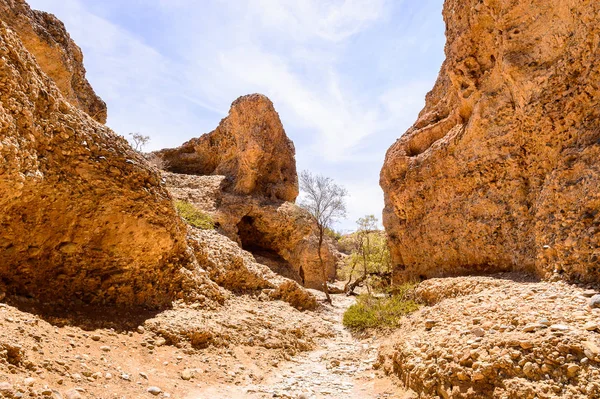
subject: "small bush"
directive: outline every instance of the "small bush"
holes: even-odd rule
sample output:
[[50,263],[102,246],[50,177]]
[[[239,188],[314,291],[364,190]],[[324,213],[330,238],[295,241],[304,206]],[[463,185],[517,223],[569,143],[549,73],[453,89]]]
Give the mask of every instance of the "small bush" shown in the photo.
[[175,207],[179,215],[189,224],[194,227],[206,230],[214,229],[214,222],[211,216],[199,210],[190,203],[186,201],[177,200],[175,203]]
[[[369,295],[362,295],[358,297],[356,303],[348,308],[343,317],[343,324],[348,328],[358,331],[374,328],[394,328],[398,326],[402,317],[407,314],[415,311],[419,309],[419,305],[407,295],[395,295],[388,297],[377,297]],[[405,294],[410,290],[414,289],[414,285],[405,289]]]

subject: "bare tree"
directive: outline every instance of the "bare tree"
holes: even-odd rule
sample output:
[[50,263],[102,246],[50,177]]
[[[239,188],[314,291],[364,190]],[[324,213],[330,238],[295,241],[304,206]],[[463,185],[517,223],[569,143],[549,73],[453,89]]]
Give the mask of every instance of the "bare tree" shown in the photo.
[[128,133],[130,134],[128,135],[132,137],[133,144],[136,151],[141,152],[144,146],[150,141],[150,137],[149,136],[143,135],[140,133]]
[[323,281],[323,290],[326,296],[328,303],[332,303],[327,284],[327,274],[322,255],[322,248],[325,234],[327,229],[332,227],[333,222],[346,216],[346,210],[345,199],[347,192],[344,188],[334,183],[333,179],[319,175],[314,175],[306,170],[301,172],[300,177],[300,187],[303,193],[300,203],[300,206],[307,210],[311,214],[317,225],[319,234],[318,249],[318,254]]

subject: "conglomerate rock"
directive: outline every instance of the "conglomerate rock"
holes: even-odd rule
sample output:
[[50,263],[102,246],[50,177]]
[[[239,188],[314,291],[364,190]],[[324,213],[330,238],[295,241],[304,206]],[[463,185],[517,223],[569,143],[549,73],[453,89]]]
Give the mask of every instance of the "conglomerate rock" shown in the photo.
[[208,273],[212,281],[225,288],[239,294],[257,292],[265,293],[270,298],[287,302],[298,310],[314,310],[317,306],[317,302],[315,297],[296,282],[277,274],[263,264],[257,263],[254,257],[248,252],[241,249],[238,244],[214,230],[204,230],[190,227],[189,242],[194,251],[197,260]]
[[600,397],[600,343],[599,326],[600,309],[589,308],[589,291],[561,282],[538,282],[512,273],[485,277],[432,278],[421,283],[416,290],[416,299],[428,304],[416,312],[402,319],[398,328],[381,347],[380,364],[386,372],[396,375],[405,385],[418,393],[420,398],[475,399],[496,398],[505,399],[564,398],[579,399]]
[[446,0],[443,13],[447,27],[446,59],[434,88],[427,96],[426,105],[415,125],[388,150],[380,181],[385,194],[384,225],[388,231],[397,280],[519,269],[535,271],[539,276],[600,282],[600,86],[600,19],[600,3],[592,0],[571,1],[555,0]]
[[272,103],[265,95],[251,94],[239,98],[233,102],[228,116],[222,120],[216,130],[193,139],[174,149],[166,149],[155,153],[163,160],[164,169],[171,172],[194,175],[222,175],[228,178],[227,189],[238,194],[264,196],[273,200],[294,201],[298,194],[298,182],[295,159],[295,150],[292,142],[286,135],[278,115]]
[[148,166],[142,156],[131,149],[127,142],[68,102],[51,79],[47,77],[13,30],[0,20],[0,285],[5,285],[7,290],[49,301],[68,301],[76,298],[86,302],[154,306],[166,305],[174,299],[190,295],[197,299],[220,299],[220,290],[197,265],[187,244],[186,227],[177,215],[168,192],[161,186],[159,174]]
[[[234,194],[222,189],[228,183],[225,176],[197,176],[164,172],[163,177],[165,185],[175,199],[186,201],[212,216],[218,227],[219,231],[248,251],[252,253],[257,261],[268,266],[278,274],[296,281],[309,288],[322,289],[323,278],[318,255],[318,244],[316,226],[308,213],[291,202],[272,200],[261,197]],[[336,251],[327,239],[322,248],[322,254],[328,279],[335,277]]]
[[0,0],[0,17],[12,30],[16,31],[25,47],[36,59],[38,65],[54,82],[65,98],[73,105],[88,113],[92,118],[101,123],[105,123],[107,116],[106,104],[94,91],[85,76],[86,71],[83,65],[83,55],[80,49],[70,37],[63,23],[53,15],[42,11],[32,10],[24,0]]

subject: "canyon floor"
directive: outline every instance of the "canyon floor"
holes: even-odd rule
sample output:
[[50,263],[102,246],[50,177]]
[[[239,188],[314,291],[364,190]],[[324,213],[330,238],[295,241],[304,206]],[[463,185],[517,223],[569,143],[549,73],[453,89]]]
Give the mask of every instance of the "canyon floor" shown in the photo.
[[344,295],[332,295],[334,305],[324,307],[319,315],[325,325],[333,331],[333,335],[321,339],[316,350],[304,352],[275,367],[267,368],[260,382],[247,386],[235,386],[223,384],[209,386],[191,393],[186,398],[190,399],[209,398],[250,398],[254,399],[273,398],[303,398],[307,399],[320,398],[372,399],[387,398],[402,399],[412,397],[408,394],[402,394],[398,384],[372,367],[377,363],[379,343],[377,338],[358,339],[342,326],[343,313],[355,301],[354,297],[348,297]]
[[[26,298],[7,298],[6,303],[0,303],[0,357],[5,356],[5,360],[0,362],[0,397],[69,399],[86,398],[108,399],[166,397],[187,399],[214,398],[406,398],[390,377],[374,369],[379,343],[375,338],[361,339],[352,336],[342,325],[343,311],[354,302],[354,298],[341,295],[333,295],[333,306],[324,305],[317,312],[300,312],[279,301],[261,301],[253,297],[242,296],[230,299],[224,309],[200,310],[184,306],[158,313],[147,311],[134,312],[83,308],[65,313],[59,309],[49,309]],[[202,348],[192,346],[183,337],[185,328],[194,329],[195,323],[216,331],[212,345]],[[175,337],[178,333],[182,336],[180,343]],[[230,345],[224,341],[228,338],[232,339]]]

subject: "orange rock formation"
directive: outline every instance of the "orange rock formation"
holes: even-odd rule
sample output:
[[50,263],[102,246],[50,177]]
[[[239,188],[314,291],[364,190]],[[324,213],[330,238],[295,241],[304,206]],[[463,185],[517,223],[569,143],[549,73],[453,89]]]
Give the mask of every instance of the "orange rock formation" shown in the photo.
[[389,149],[381,175],[381,185],[385,193],[384,223],[389,233],[397,280],[403,279],[511,270],[530,270],[541,276],[600,282],[600,99],[599,3],[595,1],[531,0],[446,0],[443,14],[447,25],[446,59],[434,88],[426,97],[426,105],[414,126]]

